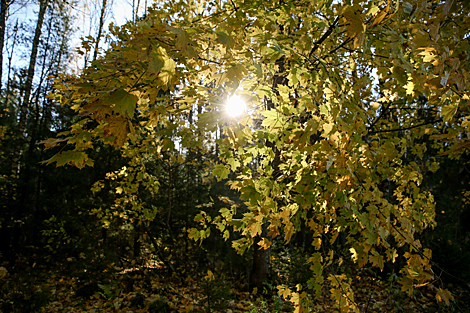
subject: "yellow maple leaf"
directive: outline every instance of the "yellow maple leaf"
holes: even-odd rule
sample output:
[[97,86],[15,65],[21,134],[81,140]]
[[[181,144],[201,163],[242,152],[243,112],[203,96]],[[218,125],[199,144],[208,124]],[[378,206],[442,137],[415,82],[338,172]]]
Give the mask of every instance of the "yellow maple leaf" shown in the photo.
[[354,39],[354,48],[358,48],[363,42],[366,29],[366,25],[364,24],[362,14],[358,12],[351,6],[347,6],[344,11],[343,14],[344,17],[349,24],[347,27],[347,35]]
[[266,238],[261,238],[263,239],[259,242],[258,243],[259,246],[266,250],[267,249],[269,249],[272,243]]
[[375,26],[381,23],[384,19],[388,13],[389,11],[390,5],[389,7],[390,1],[391,0],[388,0],[387,3],[386,7],[381,10],[377,15],[374,20],[372,24],[372,26]]
[[124,145],[127,138],[127,131],[128,123],[126,118],[122,116],[114,116],[114,115],[107,118],[106,119],[107,124],[104,128],[104,139],[109,137],[114,136],[114,140],[113,142],[114,146],[118,148]]
[[439,288],[436,295],[436,298],[438,302],[444,301],[447,304],[445,305],[450,305],[450,301],[454,300],[454,298],[450,292],[448,290]]
[[213,272],[210,270],[208,270],[207,273],[207,275],[203,278],[207,281],[213,281],[215,278]]

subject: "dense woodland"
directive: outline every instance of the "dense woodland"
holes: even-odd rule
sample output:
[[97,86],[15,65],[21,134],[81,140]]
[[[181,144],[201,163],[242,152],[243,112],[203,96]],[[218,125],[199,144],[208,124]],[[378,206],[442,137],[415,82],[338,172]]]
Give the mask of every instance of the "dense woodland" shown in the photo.
[[[132,1],[130,19],[124,25],[108,24],[117,4],[110,1],[2,0],[0,19],[0,148],[0,312],[470,312],[470,81],[470,4],[464,0],[387,0],[359,1],[256,0]],[[230,116],[225,108],[228,99],[235,95],[244,100],[247,109],[239,116]],[[27,17],[17,14],[22,10],[27,10]]]

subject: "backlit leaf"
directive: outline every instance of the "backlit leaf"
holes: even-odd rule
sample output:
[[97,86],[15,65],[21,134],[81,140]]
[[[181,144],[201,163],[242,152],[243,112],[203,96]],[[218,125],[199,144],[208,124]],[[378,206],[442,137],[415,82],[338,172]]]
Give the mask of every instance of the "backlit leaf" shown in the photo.
[[103,103],[108,105],[112,107],[113,111],[120,114],[120,115],[132,118],[134,115],[134,111],[136,106],[137,98],[135,95],[129,93],[123,89],[119,88],[111,93],[108,97],[104,99]]

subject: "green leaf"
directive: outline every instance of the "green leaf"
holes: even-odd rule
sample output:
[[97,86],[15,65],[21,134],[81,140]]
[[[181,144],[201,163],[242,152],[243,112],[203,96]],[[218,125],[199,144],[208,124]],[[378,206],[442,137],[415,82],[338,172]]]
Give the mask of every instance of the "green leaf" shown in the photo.
[[219,32],[216,32],[217,38],[220,43],[226,46],[228,47],[226,48],[231,48],[233,44],[232,41],[231,37],[225,32],[221,31],[217,31]]
[[454,116],[457,112],[458,106],[454,105],[446,105],[442,107],[441,114],[443,117],[444,122],[449,122]]
[[319,276],[322,274],[323,266],[322,268],[322,263],[323,259],[320,253],[317,252],[313,254],[313,256],[308,259],[308,263],[312,263],[312,266],[311,264],[310,268],[315,274],[315,275]]
[[131,118],[134,116],[134,111],[136,107],[137,97],[134,95],[129,93],[123,89],[119,88],[113,92],[108,97],[103,100],[103,103],[108,105],[112,107],[113,111],[122,115],[123,116]]
[[151,59],[148,67],[148,71],[154,74],[158,74],[158,76],[164,86],[159,86],[166,90],[169,86],[165,86],[170,84],[176,73],[176,64],[173,59],[169,57],[166,49],[160,46],[153,46],[153,51],[151,54]]
[[413,5],[409,4],[411,3],[405,2],[403,4],[402,2],[403,10],[404,12],[408,14],[410,14],[411,13],[413,9]]
[[375,250],[374,252],[373,250],[372,255],[369,256],[369,261],[375,266],[379,267],[382,272],[384,265],[384,263],[383,256],[379,254]]
[[273,109],[262,112],[262,113],[266,118],[262,121],[262,126],[266,127],[269,129],[274,129],[281,128],[283,125],[283,119],[281,115],[277,110]]
[[226,166],[221,164],[217,164],[214,169],[212,173],[213,173],[213,175],[217,177],[218,181],[223,180],[221,179],[226,179],[230,173],[230,169]]
[[261,65],[257,63],[254,63],[255,71],[256,76],[261,79],[263,76],[263,69]]
[[188,39],[185,32],[181,29],[168,25],[165,27],[170,31],[176,34],[177,38],[176,43],[176,48],[181,50],[184,53],[186,53],[188,45]]
[[158,54],[153,52],[152,54],[151,52],[150,59],[148,65],[148,72],[151,73],[155,74],[159,74],[161,70],[164,67],[165,63],[163,58]]
[[405,71],[402,67],[396,66],[394,66],[392,70],[393,76],[399,83],[399,84],[403,86],[407,84],[407,76]]
[[229,158],[227,161],[227,162],[231,167],[231,169],[233,172],[236,171],[237,168],[241,165],[240,161],[237,160],[233,158]]
[[78,167],[80,169],[86,166],[93,166],[93,160],[89,159],[87,153],[80,151],[68,150],[70,151],[64,151],[59,153],[55,155],[51,158],[45,161],[40,162],[48,165],[55,162],[57,167],[63,166],[67,164]]
[[188,237],[193,240],[196,241],[200,239],[200,235],[198,230],[194,228],[192,228],[188,230]]

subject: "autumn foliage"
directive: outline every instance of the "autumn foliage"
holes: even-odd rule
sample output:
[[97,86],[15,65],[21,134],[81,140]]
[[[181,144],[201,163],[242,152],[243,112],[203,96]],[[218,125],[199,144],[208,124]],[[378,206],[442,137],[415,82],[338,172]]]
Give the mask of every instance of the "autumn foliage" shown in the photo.
[[[433,286],[438,279],[433,271],[432,251],[422,244],[419,233],[435,226],[435,204],[433,190],[422,182],[427,174],[436,172],[444,158],[458,159],[468,152],[469,113],[468,62],[470,48],[468,39],[469,7],[466,1],[252,1],[235,0],[231,1],[176,1],[157,3],[140,22],[111,27],[112,43],[106,54],[94,62],[77,78],[65,74],[57,80],[55,99],[76,112],[77,120],[70,130],[43,142],[45,148],[64,147],[45,163],[68,164],[81,168],[95,164],[88,154],[100,143],[117,147],[131,163],[107,177],[119,183],[114,188],[118,195],[110,211],[95,211],[107,228],[116,215],[152,221],[157,213],[136,195],[143,189],[155,194],[160,193],[158,180],[148,171],[146,158],[162,159],[173,150],[206,152],[217,150],[217,160],[205,159],[205,166],[214,178],[225,183],[238,193],[239,199],[231,199],[216,218],[201,212],[194,217],[199,226],[186,230],[190,238],[200,242],[209,236],[211,227],[216,227],[238,252],[243,253],[254,244],[268,250],[274,243],[287,245],[297,235],[308,233],[311,247],[306,266],[310,268],[310,279],[302,286],[277,285],[278,295],[292,302],[297,313],[307,311],[307,290],[320,298],[327,290],[341,312],[358,312],[362,307],[353,289],[354,277],[341,270],[343,261],[361,268],[372,267],[379,272],[398,267],[400,290],[410,294],[417,288],[431,288],[437,300],[448,303],[454,298],[447,289]],[[236,120],[225,115],[226,98],[234,93],[247,102],[247,112]],[[94,192],[100,192],[105,182],[95,184]],[[185,157],[172,157],[174,162],[185,163]]]

